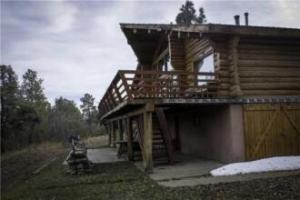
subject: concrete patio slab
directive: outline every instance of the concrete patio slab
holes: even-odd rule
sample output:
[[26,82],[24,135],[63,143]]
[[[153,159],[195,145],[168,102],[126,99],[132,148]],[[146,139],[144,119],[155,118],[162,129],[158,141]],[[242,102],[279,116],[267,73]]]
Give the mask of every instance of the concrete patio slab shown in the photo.
[[87,152],[88,159],[93,163],[97,164],[102,163],[109,163],[118,162],[127,161],[127,159],[122,157],[123,158],[118,158],[117,155],[117,149],[115,148],[99,148],[97,149],[88,149]]
[[[226,176],[217,176],[215,177],[210,175],[209,172],[214,169],[218,168],[224,164],[216,162],[215,161],[207,160],[181,155],[180,159],[177,158],[175,163],[171,165],[163,165],[154,167],[153,173],[149,174],[149,177],[154,180],[160,185],[170,187],[179,187],[188,186],[205,185],[223,183],[237,182],[242,181],[247,181],[256,179],[260,179],[281,177],[295,175],[300,174],[300,170],[290,171],[283,171],[260,173],[256,173],[240,175]],[[143,171],[143,162],[135,162],[136,167],[142,171]]]
[[160,181],[172,179],[177,179],[193,177],[197,177],[207,175],[209,174],[210,170],[215,169],[221,166],[222,166],[222,164],[214,161],[199,159],[194,159],[188,161],[175,163],[174,165],[170,165],[160,166],[154,168],[153,173],[149,175],[153,180]]
[[300,174],[300,170],[296,170],[298,171],[284,171],[276,172],[256,173],[242,175],[224,176],[212,177],[214,176],[207,176],[191,178],[185,178],[177,180],[171,180],[159,181],[158,183],[161,185],[169,187],[177,187],[188,186],[205,185],[223,183],[237,182],[254,180],[257,179],[261,179],[272,178],[289,176],[296,175]]
[[[177,156],[175,163],[173,164],[163,165],[154,167],[153,172],[154,173],[149,174],[149,177],[154,180],[158,182],[159,184],[171,181],[189,179],[202,176],[208,176],[210,171],[219,167],[223,165],[223,164],[215,161],[207,160],[202,159],[188,156],[185,156],[181,155],[179,159]],[[135,164],[139,169],[143,171],[142,162],[136,162]]]

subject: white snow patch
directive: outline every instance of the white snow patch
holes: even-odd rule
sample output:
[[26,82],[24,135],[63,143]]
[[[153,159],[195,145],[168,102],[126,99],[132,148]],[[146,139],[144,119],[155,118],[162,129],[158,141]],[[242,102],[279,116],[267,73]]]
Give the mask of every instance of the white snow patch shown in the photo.
[[295,170],[300,169],[300,156],[284,156],[280,157],[274,157],[257,160],[248,162],[232,163],[210,171],[210,174],[214,176],[224,176],[241,174],[254,173],[262,172],[275,171]]

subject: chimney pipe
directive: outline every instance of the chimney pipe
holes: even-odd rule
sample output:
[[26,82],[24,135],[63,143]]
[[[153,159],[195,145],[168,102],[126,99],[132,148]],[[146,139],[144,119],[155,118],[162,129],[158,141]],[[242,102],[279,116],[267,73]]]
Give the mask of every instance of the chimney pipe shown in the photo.
[[240,24],[240,16],[239,15],[235,15],[234,17],[235,21],[235,25],[239,26]]
[[245,19],[245,25],[248,26],[249,24],[248,18],[249,14],[250,13],[246,12],[244,13]]

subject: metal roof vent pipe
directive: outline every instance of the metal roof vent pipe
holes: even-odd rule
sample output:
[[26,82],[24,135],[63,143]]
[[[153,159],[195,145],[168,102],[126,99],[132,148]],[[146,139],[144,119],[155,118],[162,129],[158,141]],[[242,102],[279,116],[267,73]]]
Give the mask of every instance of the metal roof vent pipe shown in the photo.
[[248,26],[249,25],[249,21],[248,16],[249,18],[249,13],[247,12],[244,13],[245,19],[245,26]]
[[235,25],[238,26],[240,25],[240,16],[239,15],[235,15],[234,17],[235,21]]

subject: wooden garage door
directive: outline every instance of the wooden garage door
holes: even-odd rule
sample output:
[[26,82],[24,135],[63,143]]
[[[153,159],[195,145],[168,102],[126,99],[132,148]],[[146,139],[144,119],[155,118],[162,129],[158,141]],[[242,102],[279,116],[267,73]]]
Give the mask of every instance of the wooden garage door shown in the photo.
[[300,155],[300,103],[296,104],[254,104],[244,105],[244,125],[246,157],[247,160],[251,160],[261,158],[273,156],[292,155]]

